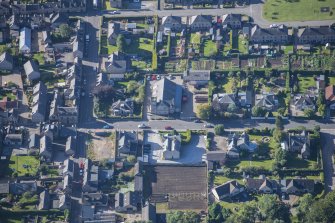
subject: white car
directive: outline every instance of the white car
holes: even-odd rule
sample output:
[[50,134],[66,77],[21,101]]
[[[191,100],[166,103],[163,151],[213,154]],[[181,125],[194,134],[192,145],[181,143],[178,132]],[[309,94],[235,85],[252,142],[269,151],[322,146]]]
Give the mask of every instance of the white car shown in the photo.
[[147,126],[143,123],[139,125],[138,124],[138,128],[147,128],[149,126]]
[[159,80],[161,79],[161,76],[159,75],[157,75],[156,79]]

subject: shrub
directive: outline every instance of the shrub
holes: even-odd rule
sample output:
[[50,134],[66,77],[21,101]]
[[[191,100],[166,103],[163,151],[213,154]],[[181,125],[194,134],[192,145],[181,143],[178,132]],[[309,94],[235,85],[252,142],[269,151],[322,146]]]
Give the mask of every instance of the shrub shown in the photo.
[[219,124],[215,126],[214,129],[215,135],[223,136],[221,135],[223,135],[225,131],[224,126],[223,124]]

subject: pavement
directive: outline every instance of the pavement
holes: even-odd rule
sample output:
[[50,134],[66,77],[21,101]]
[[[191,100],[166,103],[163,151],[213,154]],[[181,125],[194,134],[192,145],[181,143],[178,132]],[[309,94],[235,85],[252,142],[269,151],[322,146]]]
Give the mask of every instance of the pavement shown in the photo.
[[323,130],[321,133],[322,153],[322,160],[323,164],[324,174],[325,192],[327,193],[334,189],[335,181],[334,168],[335,168],[333,160],[335,144],[334,145],[335,135],[335,129],[331,130]]
[[[172,15],[177,16],[181,16],[206,15],[221,16],[225,14],[231,13],[236,14],[244,14],[252,17],[255,23],[262,27],[268,27],[274,23],[263,18],[262,11],[264,5],[263,1],[256,0],[252,0],[250,5],[243,7],[228,8],[200,9],[179,9],[159,10],[155,9],[147,10],[126,10],[128,11],[119,10],[120,14],[112,15],[107,11],[101,11],[101,15],[108,17],[125,17],[144,16],[148,16],[159,15],[160,17]],[[283,24],[291,27],[308,26],[328,26],[334,23],[334,20],[322,20],[320,21],[300,21],[282,22],[278,22],[278,24]]]

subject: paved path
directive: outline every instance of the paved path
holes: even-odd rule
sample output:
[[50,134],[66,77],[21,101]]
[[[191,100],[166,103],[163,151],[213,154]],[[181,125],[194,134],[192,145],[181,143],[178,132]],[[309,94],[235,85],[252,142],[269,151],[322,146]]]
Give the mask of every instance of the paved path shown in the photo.
[[[108,11],[102,11],[102,14],[107,17],[121,17],[144,16],[150,16],[157,15],[161,17],[170,15],[179,16],[185,16],[202,15],[200,14],[206,15],[221,16],[224,14],[232,13],[239,14],[244,14],[252,17],[255,23],[262,27],[268,27],[274,23],[263,18],[262,11],[264,3],[260,1],[259,3],[255,3],[245,7],[228,8],[220,9],[192,9],[158,10],[144,10],[124,11],[120,10],[121,14],[113,15],[109,14]],[[334,20],[324,20],[322,21],[302,21],[282,22],[278,22],[278,24],[283,24],[291,27],[308,26],[328,26],[334,23]]]

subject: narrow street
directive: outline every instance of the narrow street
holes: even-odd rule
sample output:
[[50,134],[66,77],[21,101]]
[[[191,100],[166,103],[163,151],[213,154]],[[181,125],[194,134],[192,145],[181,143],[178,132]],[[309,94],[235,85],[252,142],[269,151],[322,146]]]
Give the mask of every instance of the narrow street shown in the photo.
[[334,166],[333,157],[335,145],[334,146],[335,134],[335,130],[323,130],[321,133],[322,153],[323,164],[324,174],[325,188],[325,192],[327,193],[334,189],[335,181],[334,170]]

